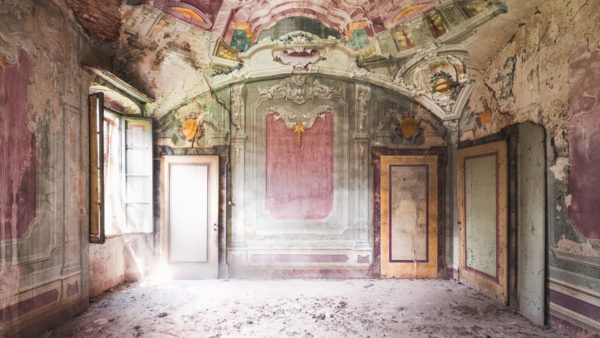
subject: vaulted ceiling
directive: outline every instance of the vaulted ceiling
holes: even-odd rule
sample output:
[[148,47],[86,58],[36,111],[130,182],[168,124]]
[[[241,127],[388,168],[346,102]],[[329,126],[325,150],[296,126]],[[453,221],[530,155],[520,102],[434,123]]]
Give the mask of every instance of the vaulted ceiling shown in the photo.
[[124,5],[140,5],[145,4],[153,6],[172,16],[205,30],[211,31],[225,37],[230,37],[232,25],[241,23],[248,24],[256,37],[262,30],[270,27],[280,20],[289,17],[300,16],[314,18],[331,28],[340,32],[347,31],[349,23],[364,21],[368,23],[370,33],[376,33],[398,25],[430,10],[444,0],[109,0],[105,1],[87,0],[65,0],[74,13],[77,19],[87,32],[94,37],[107,42],[117,41],[119,35],[120,19],[119,6]]
[[345,31],[349,23],[365,20],[369,21],[374,32],[378,32],[393,27],[429,10],[441,2],[441,0],[231,0],[227,1],[191,0],[154,0],[154,6],[170,14],[190,23],[219,34],[225,37],[232,23],[249,23],[255,36],[263,29],[268,28],[281,19],[296,16],[312,17],[333,29],[340,31]]

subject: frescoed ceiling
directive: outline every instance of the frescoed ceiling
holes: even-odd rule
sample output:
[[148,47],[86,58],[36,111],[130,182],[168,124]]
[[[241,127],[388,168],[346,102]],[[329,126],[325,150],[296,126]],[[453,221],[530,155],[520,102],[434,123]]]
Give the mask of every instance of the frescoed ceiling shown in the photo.
[[154,0],[153,5],[169,14],[202,28],[216,33],[224,37],[228,35],[233,23],[249,23],[253,34],[257,36],[262,30],[270,27],[280,20],[285,18],[297,16],[310,17],[318,20],[326,26],[341,32],[345,31],[350,23],[367,20],[370,24],[374,33],[396,26],[429,10],[442,2],[441,0],[239,0],[219,1],[197,0]]
[[365,21],[369,24],[369,35],[394,27],[426,12],[443,2],[443,0],[129,0],[125,1],[117,0],[102,1],[84,0],[64,0],[73,11],[78,21],[90,35],[106,42],[112,42],[118,39],[120,23],[119,5],[140,5],[145,4],[153,6],[168,14],[204,30],[219,34],[229,42],[234,25],[241,23],[249,24],[249,28],[254,36],[258,36],[261,31],[272,26],[281,19],[299,16],[313,18],[330,28],[339,32],[346,32],[350,23]]
[[[115,42],[113,72],[156,100],[149,114],[160,117],[210,90],[222,88],[241,81],[260,80],[294,72],[301,72],[370,83],[412,97],[443,120],[455,118],[468,95],[469,78],[465,71],[465,53],[461,43],[471,32],[494,16],[506,12],[506,6],[498,0],[118,0],[110,0],[111,6],[100,10],[97,2],[90,0],[65,0],[83,27],[94,38]],[[109,7],[113,13],[116,8],[120,22],[111,27],[106,26],[115,18],[105,14]]]

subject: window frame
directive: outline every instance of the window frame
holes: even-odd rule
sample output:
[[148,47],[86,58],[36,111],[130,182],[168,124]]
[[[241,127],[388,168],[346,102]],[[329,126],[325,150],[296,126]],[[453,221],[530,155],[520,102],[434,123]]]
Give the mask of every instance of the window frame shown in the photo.
[[[121,113],[105,106],[103,93],[89,94],[89,133],[90,137],[89,148],[90,181],[89,216],[89,243],[102,244],[109,238],[132,234],[150,234],[154,232],[153,155],[153,140],[152,119],[141,116],[132,116]],[[123,224],[118,227],[111,227],[111,233],[107,233],[106,222],[106,201],[107,193],[105,183],[106,178],[105,165],[105,138],[104,122],[106,114],[112,115],[118,122],[117,136],[119,152],[116,156],[118,160],[117,186],[121,195],[119,207],[113,210]],[[143,132],[140,134],[142,146],[133,147],[137,150],[142,150],[142,156],[144,172],[130,174],[127,167],[129,152],[128,126],[132,123],[142,125]],[[127,197],[129,177],[142,177],[146,179],[143,183],[144,187],[143,200],[130,202]],[[128,213],[127,205],[143,205],[143,216],[141,226],[132,227]]]

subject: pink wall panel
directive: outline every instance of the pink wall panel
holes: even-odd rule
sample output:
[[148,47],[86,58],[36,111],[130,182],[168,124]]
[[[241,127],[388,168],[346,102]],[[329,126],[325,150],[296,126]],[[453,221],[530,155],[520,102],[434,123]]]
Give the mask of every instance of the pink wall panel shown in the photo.
[[332,113],[324,113],[324,119],[317,118],[312,128],[306,130],[302,140],[301,149],[296,142],[296,136],[292,130],[288,129],[282,119],[276,120],[274,114],[267,115],[266,122],[266,206],[267,210],[274,218],[283,220],[292,219],[300,219],[309,220],[326,218],[331,211],[333,204],[333,144],[334,122]]
[[600,53],[585,50],[578,50],[573,54],[570,66],[570,122],[569,131],[570,161],[569,192],[572,196],[572,203],[570,209],[570,214],[579,230],[586,238],[600,239],[600,226],[598,222],[600,218],[600,176],[597,171],[600,166]]
[[26,52],[20,50],[18,63],[14,65],[8,65],[4,69],[0,68],[0,153],[0,224],[0,240],[12,239],[22,237],[27,231],[36,214],[36,148],[35,135],[29,129],[28,124],[32,119],[28,111],[27,103],[28,87],[32,78],[32,64]]

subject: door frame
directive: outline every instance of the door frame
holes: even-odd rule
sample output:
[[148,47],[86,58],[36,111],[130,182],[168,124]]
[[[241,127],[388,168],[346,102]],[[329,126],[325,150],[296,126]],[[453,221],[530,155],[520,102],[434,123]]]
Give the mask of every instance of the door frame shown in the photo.
[[220,173],[219,166],[219,155],[165,155],[160,157],[161,163],[160,188],[161,203],[160,204],[160,223],[159,256],[168,264],[203,264],[201,263],[171,263],[169,258],[170,228],[170,165],[175,164],[208,165],[208,179],[210,186],[207,188],[208,192],[208,219],[208,233],[215,235],[207,238],[208,241],[213,240],[216,247],[213,251],[216,257],[211,257],[211,252],[210,243],[207,243],[209,252],[208,262],[206,266],[214,266],[214,278],[218,278],[220,259],[219,222],[220,218],[219,213],[219,177]]
[[447,147],[434,147],[427,149],[398,149],[383,147],[371,147],[371,163],[373,167],[372,173],[373,197],[373,257],[370,274],[374,278],[381,278],[381,272],[381,170],[381,156],[437,156],[437,187],[438,191],[437,220],[437,235],[438,239],[437,248],[437,270],[438,278],[446,276],[446,236],[446,187],[447,165]]

